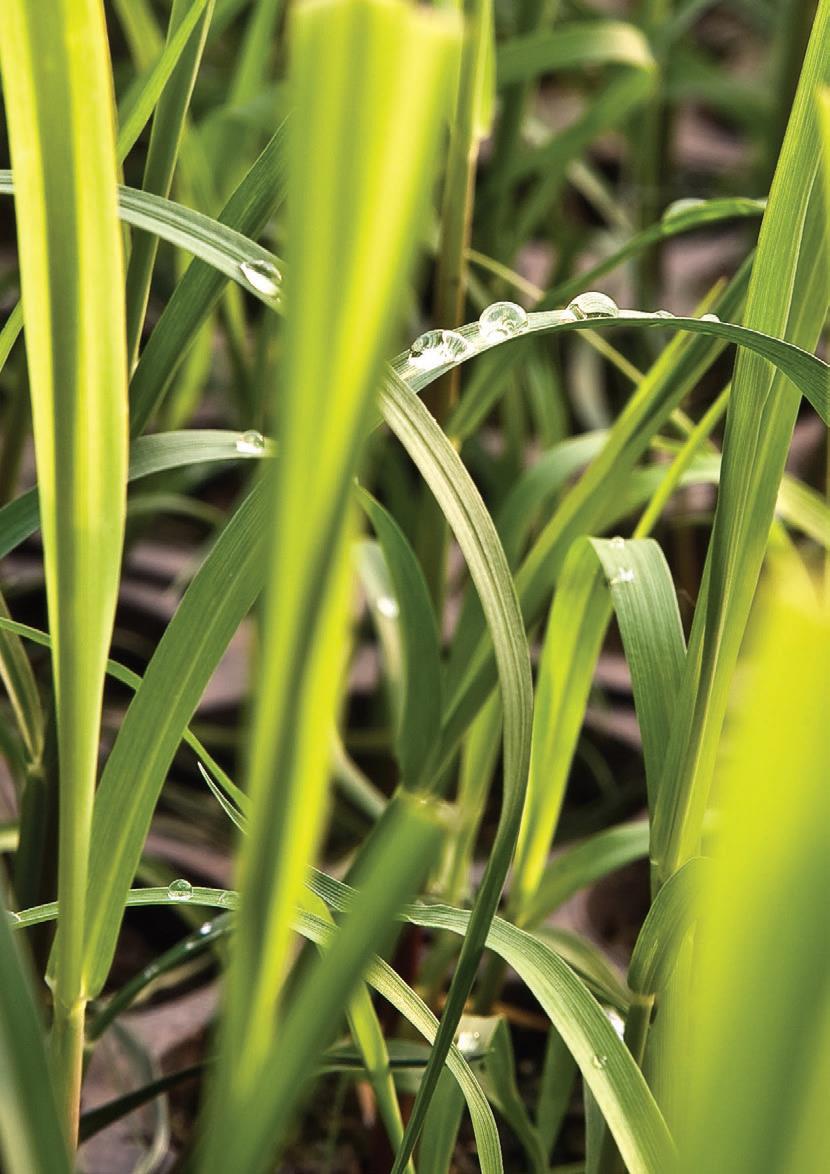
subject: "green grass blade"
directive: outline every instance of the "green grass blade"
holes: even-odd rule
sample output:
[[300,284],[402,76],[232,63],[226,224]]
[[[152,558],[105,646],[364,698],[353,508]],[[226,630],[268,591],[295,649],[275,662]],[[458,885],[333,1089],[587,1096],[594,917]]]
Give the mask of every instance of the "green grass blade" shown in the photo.
[[436,1042],[408,1124],[405,1145],[398,1153],[395,1170],[401,1169],[414,1144],[474,979],[487,931],[497,905],[515,845],[524,799],[529,751],[532,696],[528,650],[512,580],[494,525],[459,457],[428,411],[393,372],[384,387],[381,404],[385,420],[408,452],[435,497],[464,554],[490,627],[498,667],[503,709],[504,753],[504,794],[502,812],[485,874],[476,898],[470,930],[466,936],[450,989]]
[[[203,463],[233,460],[246,460],[268,455],[274,451],[266,441],[261,450],[241,451],[240,445],[244,443],[244,434],[229,431],[194,429],[156,434],[138,438],[132,443],[128,471],[128,480],[133,481],[161,472]],[[0,557],[4,557],[38,529],[40,523],[38,493],[34,487],[0,509]]]
[[606,829],[564,851],[548,863],[525,910],[526,923],[532,928],[582,888],[595,883],[610,873],[634,861],[649,856],[649,827],[645,820]]
[[106,980],[117,939],[125,896],[135,874],[155,805],[172,758],[206,685],[235,630],[255,600],[263,581],[261,538],[264,518],[264,496],[261,487],[249,496],[229,522],[186,591],[151,660],[123,722],[104,769],[95,802],[92,853],[90,863],[90,909],[84,955],[87,990],[97,995]]
[[653,68],[654,62],[647,39],[636,26],[619,21],[595,20],[560,24],[554,29],[546,29],[508,39],[500,45],[497,54],[497,78],[500,86],[526,82],[541,74],[604,64],[623,65],[644,69]]
[[117,213],[113,96],[104,15],[97,0],[81,0],[48,8],[14,0],[5,6],[0,48],[6,109],[17,187],[17,224],[43,534],[57,709],[61,799],[58,875],[61,911],[52,979],[56,1005],[54,1052],[69,1137],[77,1128],[83,1013],[82,957],[88,860],[104,674],[117,594],[124,523],[127,461],[126,392],[122,253]]
[[591,539],[591,545],[602,564],[609,587],[631,677],[638,720],[641,732],[650,807],[653,808],[663,756],[672,726],[675,700],[679,691],[685,658],[685,640],[672,577],[661,548],[653,539],[638,538],[630,541],[614,539]]
[[[477,1150],[483,1170],[496,1174],[501,1170],[501,1154],[497,1128],[485,1096],[464,1057],[455,1047],[451,1047],[447,1060],[447,1066],[457,1081],[466,1099],[475,1131]],[[437,1020],[417,994],[408,987],[393,969],[379,958],[368,964],[364,978],[429,1041],[433,1040],[437,1029]],[[328,921],[304,911],[295,918],[294,929],[313,942],[325,945],[332,941],[334,931]],[[190,900],[192,906],[225,909],[237,909],[238,895],[231,891],[194,886]],[[131,889],[124,904],[129,907],[148,907],[173,904],[178,898],[171,897],[166,888]],[[30,926],[53,920],[57,914],[57,903],[51,903],[22,911],[15,915],[19,926]]]
[[[144,430],[161,402],[200,328],[218,302],[226,285],[225,276],[207,264],[194,262],[189,267],[163,311],[143,350],[130,384],[131,432],[136,435]],[[285,179],[285,147],[286,127],[282,124],[219,213],[219,222],[241,234],[255,238],[261,231],[283,198]]]
[[[16,636],[7,629],[0,635],[0,676],[6,689],[24,745],[29,766],[37,770],[42,759],[45,731],[45,720],[36,681],[29,661]],[[6,620],[11,618],[4,598],[0,594],[0,619]]]
[[293,910],[324,825],[329,767],[329,735],[335,721],[347,644],[349,491],[369,417],[375,383],[423,220],[461,27],[454,16],[373,0],[326,1],[294,10],[291,90],[296,112],[291,124],[288,208],[290,307],[284,334],[285,356],[279,401],[273,396],[270,410],[279,412],[281,453],[272,481],[271,531],[261,664],[249,754],[250,834],[240,849],[239,872],[244,899],[229,977],[221,1056],[208,1117],[210,1127],[203,1158],[205,1170],[224,1169],[227,1155],[246,1150],[247,1106],[272,1056],[275,1019],[288,964]]
[[[213,0],[203,6],[202,19],[197,23],[183,49],[156,105],[141,187],[148,192],[167,197],[171,186],[188,109],[213,11]],[[126,306],[128,358],[131,368],[136,361],[151,283],[153,267],[158,246],[156,236],[139,233],[133,240],[126,278]],[[166,43],[168,48],[193,7],[200,7],[199,0],[174,0],[171,10]]]
[[[569,552],[553,601],[539,668],[528,795],[515,862],[511,906],[521,920],[539,885],[554,832],[599,652],[612,605],[617,617],[632,678],[650,795],[654,795],[671,724],[674,700],[679,690],[685,654],[685,644],[671,576],[659,546],[651,540],[615,540],[592,539],[575,543]],[[604,579],[597,574],[597,559],[605,572]]]
[[389,571],[394,591],[387,609],[391,618],[397,620],[404,660],[404,685],[400,701],[396,740],[402,786],[416,790],[422,785],[435,750],[434,733],[441,725],[441,687],[439,639],[434,613],[423,574],[412,549],[400,528],[389,513],[368,493],[359,489],[358,498],[378,537]]
[[[695,910],[698,924],[690,993],[682,1014],[691,1027],[687,1047],[678,1039],[670,1063],[671,1080],[682,1085],[681,1102],[687,1109],[679,1135],[682,1174],[703,1169],[762,1170],[775,1174],[822,1169],[829,1141],[826,1107],[828,996],[822,898],[827,882],[826,828],[830,825],[828,801],[827,668],[830,658],[828,614],[785,577],[771,583],[764,608],[759,614],[746,667],[745,685],[737,695],[728,748],[719,771],[720,829],[713,862]],[[781,793],[781,779],[789,784],[785,801]]]
[[51,1085],[44,1044],[44,1035],[26,973],[26,965],[9,927],[9,916],[4,908],[0,908],[0,1085],[0,1149],[4,1168],[11,1174],[68,1174],[70,1166]]
[[[245,797],[221,769],[198,738],[187,728],[182,731],[181,738],[192,749],[199,760],[197,764],[211,789],[227,803],[227,795],[235,803],[244,806]],[[46,648],[51,648],[52,642],[48,634],[30,626],[13,621],[0,616],[0,631],[11,633]],[[137,693],[142,681],[143,677],[111,658],[107,663],[107,674]],[[207,764],[212,772],[221,781],[221,789],[207,773],[203,764]]]
[[628,972],[628,983],[631,989],[642,996],[651,996],[666,986],[684,938],[692,928],[697,909],[703,882],[708,865],[703,857],[693,858],[680,868],[659,891],[640,930],[632,955]]
[[[727,421],[719,496],[703,589],[695,615],[679,713],[664,765],[664,781],[654,820],[654,856],[659,880],[665,880],[688,856],[695,855],[730,683],[765,551],[776,498],[799,401],[797,394],[775,375],[760,355],[743,353],[737,361]],[[744,318],[751,327],[812,345],[825,321],[827,301],[827,262],[823,240],[825,219],[817,177],[819,132],[814,99],[815,86],[830,75],[830,2],[821,0],[782,152],[763,222]],[[830,381],[824,375],[824,395],[830,394]]]
[[192,0],[189,8],[165,43],[154,63],[142,78],[136,80],[121,103],[119,114],[118,153],[121,160],[126,158],[150,119],[170,79],[176,70],[196,28],[212,0]]
[[[663,1119],[636,1064],[617,1036],[602,1009],[568,965],[541,940],[497,917],[492,921],[486,945],[511,965],[530,989],[560,1033],[594,1095],[632,1173],[669,1170],[673,1148]],[[471,913],[442,905],[415,905],[405,908],[404,915],[411,923],[434,929],[443,929],[462,936],[468,932]],[[311,887],[333,908],[347,908],[353,898],[349,887],[319,873],[314,874]]]
[[[372,843],[356,882],[360,900],[337,932],[330,948],[317,965],[304,974],[297,998],[286,1015],[278,1048],[271,1049],[264,1063],[261,1078],[250,1090],[248,1103],[241,1107],[231,1135],[215,1152],[216,1141],[207,1141],[202,1160],[203,1169],[268,1170],[313,1070],[314,1060],[332,1039],[342,1017],[344,1007],[376,950],[390,947],[390,927],[397,912],[421,882],[439,846],[443,830],[435,812],[418,800],[399,803]],[[229,1165],[215,1165],[220,1158]]]

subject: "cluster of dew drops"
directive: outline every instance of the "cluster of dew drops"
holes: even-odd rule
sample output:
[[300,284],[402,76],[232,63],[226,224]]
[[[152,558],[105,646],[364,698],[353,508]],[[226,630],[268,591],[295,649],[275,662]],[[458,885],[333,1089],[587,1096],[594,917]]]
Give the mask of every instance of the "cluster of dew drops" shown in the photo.
[[[411,345],[407,356],[409,364],[419,370],[428,371],[460,361],[474,351],[473,335],[466,336],[459,331],[447,329],[432,329],[420,335]],[[525,332],[529,325],[528,315],[521,305],[510,301],[501,301],[492,304],[483,311],[478,321],[478,342],[486,347],[498,344]],[[562,323],[624,316],[626,312],[622,311],[611,297],[601,292],[587,291],[574,298],[565,309],[558,311],[558,321]],[[674,318],[673,313],[659,309],[651,316],[662,319]],[[700,320],[714,322],[720,321],[715,314],[703,314]]]

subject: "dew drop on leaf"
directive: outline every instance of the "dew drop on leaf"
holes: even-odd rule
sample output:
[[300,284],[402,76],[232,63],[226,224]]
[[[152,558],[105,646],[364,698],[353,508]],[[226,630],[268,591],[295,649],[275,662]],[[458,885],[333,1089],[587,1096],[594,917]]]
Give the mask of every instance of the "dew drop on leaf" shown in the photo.
[[170,899],[176,901],[187,901],[191,899],[193,893],[193,889],[191,883],[185,879],[180,878],[171,882],[168,886],[167,892]]
[[456,331],[446,330],[430,330],[418,337],[409,348],[409,364],[423,370],[430,370],[453,362],[463,357],[469,349],[468,344],[464,337]]
[[632,569],[623,567],[619,569],[610,581],[610,586],[616,586],[621,584],[633,582],[635,579],[635,573]]
[[237,452],[243,455],[259,455],[263,453],[265,449],[265,441],[263,436],[260,432],[253,430],[248,430],[240,435],[236,442],[236,448]]
[[593,291],[589,291],[579,295],[571,301],[568,308],[577,320],[596,318],[615,317],[619,316],[619,308],[614,300],[604,293]]
[[281,275],[275,266],[268,261],[241,261],[239,268],[246,281],[257,292],[268,298],[276,298],[279,292],[279,287],[281,280]]
[[528,327],[528,316],[525,310],[516,303],[508,301],[502,301],[491,304],[483,311],[479,318],[479,331],[483,340],[489,343],[497,343],[520,334]]

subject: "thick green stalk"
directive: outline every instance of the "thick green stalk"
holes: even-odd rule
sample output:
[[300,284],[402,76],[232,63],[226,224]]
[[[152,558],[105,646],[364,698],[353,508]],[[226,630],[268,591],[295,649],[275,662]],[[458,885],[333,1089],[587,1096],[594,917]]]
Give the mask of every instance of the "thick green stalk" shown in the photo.
[[127,399],[121,235],[118,219],[113,93],[103,6],[99,0],[59,0],[49,5],[7,0],[0,29],[0,58],[15,182],[17,225],[50,626],[52,633],[60,767],[60,809],[58,863],[59,924],[50,979],[54,997],[53,1070],[67,1137],[73,1142],[77,1132],[85,996],[82,959],[91,822],[96,775],[103,682],[117,594],[124,524],[127,459]]

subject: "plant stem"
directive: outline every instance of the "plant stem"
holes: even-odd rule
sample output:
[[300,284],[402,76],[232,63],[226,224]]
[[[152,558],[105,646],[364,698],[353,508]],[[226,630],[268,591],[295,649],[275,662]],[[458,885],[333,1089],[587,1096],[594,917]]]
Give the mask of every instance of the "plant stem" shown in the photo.
[[67,1006],[55,1000],[50,1047],[53,1082],[67,1142],[72,1152],[77,1145],[83,1065],[86,1000],[80,999]]
[[[638,1066],[642,1067],[642,1063],[655,1000],[653,995],[638,995],[634,996],[625,1022],[624,1041]],[[604,1122],[603,1131],[595,1174],[624,1174],[625,1168],[612,1134]]]

